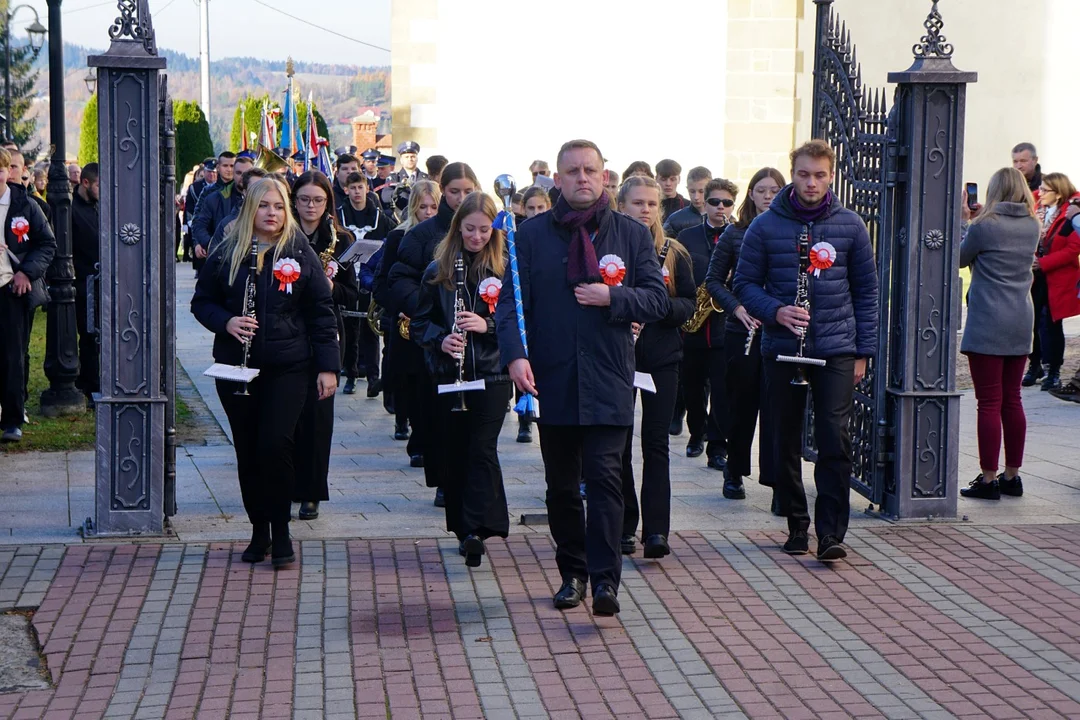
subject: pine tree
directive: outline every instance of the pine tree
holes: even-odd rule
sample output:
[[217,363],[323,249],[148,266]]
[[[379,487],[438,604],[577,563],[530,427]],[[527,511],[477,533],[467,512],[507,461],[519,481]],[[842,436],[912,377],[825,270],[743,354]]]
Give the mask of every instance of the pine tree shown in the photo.
[[[37,118],[30,115],[35,94],[34,87],[40,71],[33,69],[34,53],[28,42],[20,44],[17,37],[12,37],[10,74],[11,116],[8,127],[8,133],[27,157],[36,157],[41,149],[41,144],[29,145],[37,132]],[[0,0],[0,33],[3,29],[2,24],[10,4],[7,0]],[[4,54],[0,51],[0,77],[2,77],[5,61]]]
[[85,165],[91,162],[98,162],[99,157],[98,138],[98,98],[95,92],[90,98],[85,106],[80,123],[80,142],[78,154],[78,158],[81,165]]
[[206,158],[214,155],[208,122],[197,102],[177,100],[172,103],[175,126],[176,160],[177,175],[181,177],[195,165],[200,163]]

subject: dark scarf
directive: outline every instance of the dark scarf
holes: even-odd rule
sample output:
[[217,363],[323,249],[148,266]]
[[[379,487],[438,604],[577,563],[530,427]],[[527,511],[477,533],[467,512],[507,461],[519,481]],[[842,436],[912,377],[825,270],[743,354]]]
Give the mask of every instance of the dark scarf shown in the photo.
[[1030,180],[1028,180],[1029,189],[1033,192],[1037,191],[1040,187],[1042,183],[1042,176],[1041,165],[1037,164],[1035,168],[1035,172]]
[[802,205],[794,188],[792,188],[789,198],[793,213],[797,219],[804,223],[813,223],[825,217],[828,213],[834,198],[831,190],[828,190],[824,199],[818,206],[812,208],[808,208]]
[[588,209],[576,210],[570,207],[564,197],[560,196],[552,211],[555,224],[569,230],[571,237],[568,251],[567,274],[568,284],[572,287],[585,283],[596,283],[602,281],[595,249],[588,229],[598,230],[601,221],[610,210],[610,201],[606,192],[602,192],[600,196]]

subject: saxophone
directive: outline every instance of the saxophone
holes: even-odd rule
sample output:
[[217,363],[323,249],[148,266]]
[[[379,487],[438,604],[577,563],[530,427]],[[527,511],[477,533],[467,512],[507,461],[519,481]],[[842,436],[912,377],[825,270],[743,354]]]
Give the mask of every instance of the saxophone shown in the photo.
[[[724,310],[718,307],[703,282],[696,290],[694,314],[682,325],[683,332],[694,333],[699,331],[714,312],[723,314]],[[726,218],[722,227],[726,227],[728,223]]]

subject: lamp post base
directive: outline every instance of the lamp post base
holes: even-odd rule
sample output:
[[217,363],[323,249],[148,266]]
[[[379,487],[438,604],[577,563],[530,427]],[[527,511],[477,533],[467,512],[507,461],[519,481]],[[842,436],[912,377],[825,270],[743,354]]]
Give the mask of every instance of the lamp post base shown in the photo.
[[82,392],[72,385],[68,386],[61,385],[57,387],[50,387],[42,392],[40,400],[40,411],[43,416],[49,418],[86,413],[86,399]]

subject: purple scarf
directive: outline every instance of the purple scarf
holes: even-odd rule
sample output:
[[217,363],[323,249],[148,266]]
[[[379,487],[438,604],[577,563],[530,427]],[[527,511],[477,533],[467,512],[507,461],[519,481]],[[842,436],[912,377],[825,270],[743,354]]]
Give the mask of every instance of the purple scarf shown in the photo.
[[586,226],[591,225],[598,227],[603,216],[609,209],[609,198],[606,192],[602,192],[600,196],[588,209],[574,210],[561,195],[552,211],[555,223],[569,231],[571,236],[568,252],[567,271],[567,282],[572,287],[585,283],[596,283],[602,281],[599,265],[594,246]]
[[804,223],[812,223],[822,219],[828,213],[834,198],[833,193],[829,189],[824,199],[818,206],[812,208],[808,208],[802,205],[794,188],[792,188],[789,198],[793,212],[797,219]]

